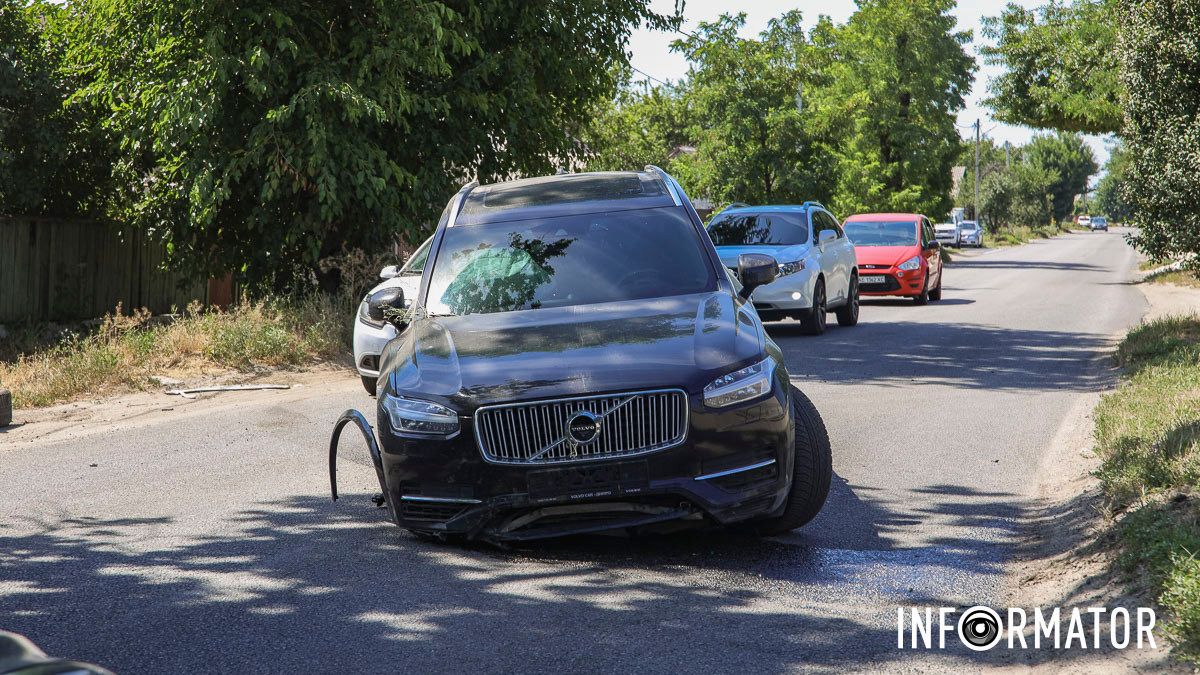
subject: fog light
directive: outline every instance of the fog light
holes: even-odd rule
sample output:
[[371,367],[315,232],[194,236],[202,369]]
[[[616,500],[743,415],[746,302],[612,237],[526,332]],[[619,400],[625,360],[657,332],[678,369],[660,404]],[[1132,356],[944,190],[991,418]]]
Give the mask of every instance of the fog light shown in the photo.
[[799,292],[793,292],[790,297],[794,300],[799,300],[802,298],[802,294]]

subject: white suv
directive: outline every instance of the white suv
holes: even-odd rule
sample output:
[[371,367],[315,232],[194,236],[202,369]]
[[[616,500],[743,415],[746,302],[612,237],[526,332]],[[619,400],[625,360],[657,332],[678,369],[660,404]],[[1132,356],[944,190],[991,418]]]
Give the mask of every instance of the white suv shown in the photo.
[[754,305],[763,321],[778,320],[789,317],[800,319],[806,332],[817,335],[825,331],[827,312],[835,312],[839,326],[857,325],[859,313],[859,295],[855,249],[832,214],[817,202],[806,202],[801,205],[755,206],[740,205],[728,208],[713,217],[706,228],[724,265],[735,272],[742,253],[764,253],[772,256],[779,262],[779,273],[775,281],[757,288],[751,296]]
[[364,387],[371,396],[375,395],[379,369],[379,359],[385,345],[398,334],[397,330],[383,315],[383,305],[389,305],[396,296],[396,288],[403,292],[403,308],[409,306],[418,293],[422,275],[432,238],[423,243],[402,266],[389,265],[381,271],[380,276],[384,281],[372,288],[359,306],[354,323],[353,338],[354,361]]

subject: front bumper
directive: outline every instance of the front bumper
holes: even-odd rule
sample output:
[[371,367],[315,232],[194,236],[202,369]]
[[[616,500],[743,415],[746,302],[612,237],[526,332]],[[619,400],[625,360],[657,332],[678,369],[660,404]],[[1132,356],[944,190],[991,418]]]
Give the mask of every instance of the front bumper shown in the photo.
[[394,519],[403,527],[435,534],[458,535],[493,541],[517,541],[620,528],[629,528],[682,519],[731,523],[781,511],[791,482],[793,429],[786,387],[777,382],[772,395],[753,403],[720,410],[705,407],[699,396],[689,395],[690,420],[687,438],[682,444],[646,455],[564,464],[499,465],[485,462],[476,444],[472,416],[460,417],[461,431],[449,440],[410,439],[393,434],[386,414],[379,416],[383,480]]
[[355,367],[360,375],[366,377],[379,377],[379,358],[384,348],[398,333],[395,327],[390,324],[385,324],[381,327],[377,327],[364,323],[356,314],[354,319],[353,338],[353,348]]
[[[926,269],[922,268],[915,270],[900,270],[895,267],[887,267],[867,268],[860,265],[859,270],[859,293],[864,296],[901,296],[908,297],[920,295],[924,284]],[[873,276],[880,276],[884,278],[882,283],[869,283],[865,279]]]
[[789,315],[799,315],[811,310],[816,282],[817,270],[808,268],[779,278],[771,283],[755,289],[751,297],[754,307],[764,319]]

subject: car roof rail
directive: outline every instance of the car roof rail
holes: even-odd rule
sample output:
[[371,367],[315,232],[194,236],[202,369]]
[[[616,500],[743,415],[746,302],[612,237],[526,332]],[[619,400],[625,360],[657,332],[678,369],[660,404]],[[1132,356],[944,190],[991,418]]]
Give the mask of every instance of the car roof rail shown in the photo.
[[821,203],[817,201],[806,201],[801,205],[806,208],[811,208],[815,207],[823,210],[827,210],[825,206]]
[[725,206],[723,210],[727,209],[736,208],[745,208],[753,206],[749,203],[743,202],[732,202]]
[[671,175],[661,168],[655,165],[647,164],[643,170],[648,173],[652,173],[657,174],[667,187],[668,191],[676,206],[682,206],[683,202],[681,197],[682,189]]

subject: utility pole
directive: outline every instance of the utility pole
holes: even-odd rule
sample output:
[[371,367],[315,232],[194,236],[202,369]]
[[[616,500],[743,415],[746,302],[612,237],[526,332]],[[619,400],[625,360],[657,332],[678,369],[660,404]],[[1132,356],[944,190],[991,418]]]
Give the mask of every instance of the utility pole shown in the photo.
[[1010,152],[1011,144],[1009,141],[1005,141],[1005,167],[1006,171],[1010,170],[1011,166],[1010,159]]
[[976,137],[975,141],[974,176],[974,215],[975,221],[982,226],[982,221],[980,215],[980,158],[981,126],[981,122],[978,117],[975,125]]

